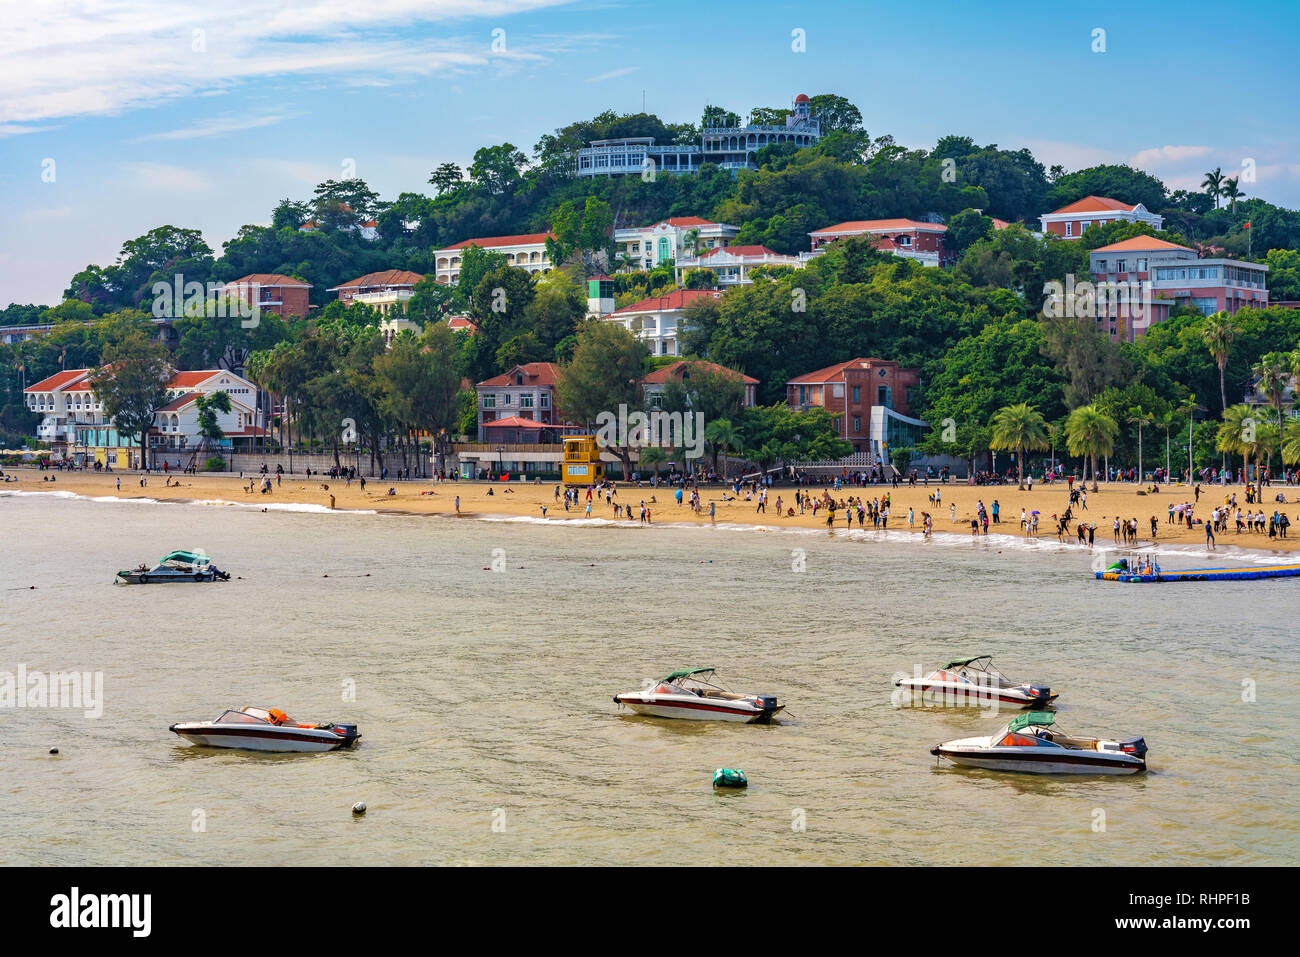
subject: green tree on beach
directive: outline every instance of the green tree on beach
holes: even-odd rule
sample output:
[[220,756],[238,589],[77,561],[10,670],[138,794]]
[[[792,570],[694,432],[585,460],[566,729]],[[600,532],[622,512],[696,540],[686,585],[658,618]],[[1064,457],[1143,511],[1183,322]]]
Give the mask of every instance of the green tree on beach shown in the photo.
[[1094,492],[1098,490],[1098,480],[1096,472],[1096,459],[1100,456],[1107,456],[1113,451],[1114,443],[1119,431],[1117,422],[1091,404],[1072,410],[1065,423],[1066,444],[1070,454],[1085,457],[1084,483],[1087,483],[1087,467],[1091,465]]
[[192,463],[203,460],[208,446],[219,442],[225,435],[219,424],[217,412],[229,414],[231,410],[230,396],[224,391],[218,391],[208,395],[201,395],[195,402],[198,413],[198,424],[201,437],[200,445],[191,458]]
[[1260,433],[1261,422],[1257,418],[1257,412],[1243,402],[1226,408],[1216,434],[1216,449],[1229,455],[1237,454],[1242,456],[1245,474],[1249,478],[1252,459],[1257,462],[1263,450]]
[[1026,403],[1020,403],[1015,405],[1005,406],[996,412],[990,422],[991,437],[990,448],[997,450],[1009,450],[1016,452],[1019,489],[1024,489],[1024,458],[1026,450],[1041,450],[1049,447],[1049,438],[1046,420],[1036,408]]
[[1278,441],[1283,433],[1283,403],[1284,393],[1291,380],[1291,356],[1286,353],[1276,351],[1266,353],[1254,367],[1253,374],[1259,379],[1259,387],[1269,399],[1270,404],[1276,412]]

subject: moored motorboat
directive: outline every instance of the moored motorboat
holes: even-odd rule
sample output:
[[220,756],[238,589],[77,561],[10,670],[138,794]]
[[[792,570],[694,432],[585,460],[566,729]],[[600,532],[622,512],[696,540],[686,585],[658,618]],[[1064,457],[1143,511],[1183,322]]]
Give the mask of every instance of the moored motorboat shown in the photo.
[[637,714],[667,718],[722,721],[766,724],[785,707],[773,693],[747,694],[730,691],[718,684],[713,667],[675,671],[641,691],[618,694],[613,697],[615,703],[629,708]]
[[1030,712],[1016,717],[993,735],[954,740],[935,746],[930,753],[961,765],[998,770],[1045,774],[1132,774],[1146,770],[1147,747],[1142,736],[1115,741],[1068,735],[1053,727],[1057,716],[1052,712]]
[[139,584],[185,582],[208,582],[229,580],[230,574],[215,567],[208,556],[191,551],[177,550],[167,554],[152,568],[143,564],[134,569],[117,572],[117,578],[127,584]]
[[900,705],[934,703],[950,707],[1006,705],[1016,707],[1041,707],[1050,705],[1058,696],[1046,684],[1013,682],[993,666],[991,656],[983,655],[974,657],[953,659],[924,677],[899,677],[893,683],[908,694],[896,703]]
[[173,724],[168,729],[195,745],[224,748],[278,752],[321,752],[353,747],[361,736],[355,724],[297,723],[281,710],[246,707],[236,710],[228,710],[213,721],[189,722]]

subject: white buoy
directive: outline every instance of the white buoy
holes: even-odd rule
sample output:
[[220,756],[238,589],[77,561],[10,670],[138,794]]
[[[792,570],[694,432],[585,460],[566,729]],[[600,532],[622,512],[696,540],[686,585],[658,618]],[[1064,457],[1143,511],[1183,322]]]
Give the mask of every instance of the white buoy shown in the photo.
[[353,805],[352,809],[353,815],[362,815],[366,813],[367,805],[363,802],[358,802]]

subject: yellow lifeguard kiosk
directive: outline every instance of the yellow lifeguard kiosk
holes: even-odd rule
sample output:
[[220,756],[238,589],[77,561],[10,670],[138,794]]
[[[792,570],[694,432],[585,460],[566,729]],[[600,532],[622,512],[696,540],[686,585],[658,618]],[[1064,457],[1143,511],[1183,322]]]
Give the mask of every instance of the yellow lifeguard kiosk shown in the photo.
[[601,459],[601,451],[594,435],[583,435],[563,438],[563,460],[561,466],[561,480],[564,485],[587,485],[598,484],[604,480],[604,468]]

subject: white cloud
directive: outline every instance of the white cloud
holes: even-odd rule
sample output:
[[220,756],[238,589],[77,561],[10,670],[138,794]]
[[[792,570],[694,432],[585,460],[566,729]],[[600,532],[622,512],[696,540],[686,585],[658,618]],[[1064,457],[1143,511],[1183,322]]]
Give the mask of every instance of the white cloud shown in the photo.
[[612,70],[598,75],[587,78],[585,82],[593,83],[609,80],[628,75],[639,70],[639,66],[632,66]]
[[175,165],[151,162],[123,163],[123,168],[133,176],[135,186],[155,191],[186,193],[208,192],[212,187],[210,181],[199,172]]
[[382,82],[386,79],[455,74],[490,64],[507,69],[544,61],[549,53],[570,48],[583,38],[504,33],[505,48],[493,50],[491,31],[480,26],[457,39],[430,40],[414,28],[434,22],[488,20],[572,2],[568,0],[290,0],[231,0],[201,9],[169,0],[119,0],[89,5],[81,0],[49,0],[30,6],[0,33],[0,135],[32,131],[29,124],[53,118],[115,113],[191,95],[209,95],[251,79],[302,74],[326,74]]
[[136,142],[178,140],[223,136],[231,133],[271,126],[287,118],[286,114],[244,117],[228,116],[206,118],[190,126],[169,131],[151,134],[137,138]]
[[1181,164],[1194,159],[1198,160],[1213,153],[1212,147],[1202,145],[1194,146],[1178,146],[1169,145],[1141,150],[1126,161],[1130,166],[1145,171]]

